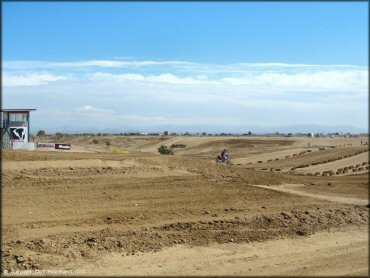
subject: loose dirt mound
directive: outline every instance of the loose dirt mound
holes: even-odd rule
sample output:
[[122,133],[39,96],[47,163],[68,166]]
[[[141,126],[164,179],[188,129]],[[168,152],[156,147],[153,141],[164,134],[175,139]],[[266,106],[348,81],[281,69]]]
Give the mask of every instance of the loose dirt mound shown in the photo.
[[368,217],[367,209],[363,207],[358,207],[354,210],[348,209],[331,210],[327,211],[313,210],[282,212],[276,215],[264,215],[251,218],[240,216],[233,219],[217,219],[208,221],[188,222],[180,222],[149,228],[145,227],[128,231],[120,231],[109,227],[99,231],[74,233],[68,236],[49,237],[36,240],[14,241],[7,242],[2,254],[4,268],[9,271],[16,269],[46,269],[54,264],[58,265],[74,261],[95,259],[109,252],[120,252],[130,256],[138,252],[145,252],[158,251],[165,247],[181,244],[200,246],[207,245],[211,243],[226,243],[230,242],[239,243],[277,238],[307,235],[320,230],[349,223],[354,224],[366,224]]
[[272,240],[261,242],[252,242],[245,244],[236,244],[232,243],[222,244],[212,244],[208,246],[192,247],[185,245],[177,245],[156,253],[144,253],[137,256],[123,256],[119,253],[110,254],[105,256],[95,264],[81,266],[86,275],[127,275],[178,275],[181,271],[181,275],[204,276],[209,276],[214,273],[218,275],[256,276],[260,275],[273,276],[310,276],[314,275],[323,276],[329,275],[342,276],[348,276],[352,274],[356,276],[366,276],[368,272],[368,242],[367,227],[354,227],[349,229],[342,228],[338,231],[325,231],[316,233],[307,237],[289,238],[281,240]]

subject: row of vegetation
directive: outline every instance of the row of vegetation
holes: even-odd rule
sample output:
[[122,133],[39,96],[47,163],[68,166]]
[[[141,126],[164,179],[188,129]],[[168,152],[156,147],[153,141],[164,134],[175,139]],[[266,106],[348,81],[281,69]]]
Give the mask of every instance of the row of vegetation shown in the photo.
[[39,130],[36,135],[36,136],[41,137],[51,135],[58,137],[84,136],[86,137],[89,136],[165,136],[163,137],[172,136],[250,136],[255,135],[251,132],[241,134],[237,133],[219,133],[213,134],[204,132],[198,133],[191,133],[187,132],[183,133],[174,133],[176,132],[169,133],[167,130],[162,133],[157,132],[153,133],[141,133],[137,132],[115,133],[65,133],[57,132],[54,134],[48,134],[43,130]]
[[[46,134],[44,130],[39,130],[36,135],[36,136],[41,137],[49,135],[53,135],[59,138],[65,137],[78,136],[85,136],[83,137],[94,136],[161,136],[165,137],[170,136],[262,136],[260,135],[269,136],[274,136],[287,137],[296,136],[307,137],[311,137],[311,133],[278,133],[280,132],[261,134],[255,134],[250,131],[246,133],[209,133],[205,132],[189,133],[191,132],[180,133],[164,131],[163,133],[158,132],[146,133],[135,132],[115,133],[65,133],[57,132],[54,134]],[[315,137],[324,137],[328,135],[322,134],[315,134]],[[343,136],[344,134],[337,133],[333,133],[332,136]],[[346,136],[353,137],[357,137],[360,135],[354,135],[347,133]],[[31,134],[32,138],[34,135]]]

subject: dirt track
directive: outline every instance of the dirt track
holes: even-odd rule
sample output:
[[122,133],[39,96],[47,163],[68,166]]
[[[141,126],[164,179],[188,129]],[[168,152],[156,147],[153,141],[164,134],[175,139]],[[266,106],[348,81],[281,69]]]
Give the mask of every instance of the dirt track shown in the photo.
[[324,275],[332,275],[341,276],[352,275],[365,276],[368,271],[367,265],[368,261],[368,230],[366,226],[354,229],[342,229],[338,231],[323,231],[307,237],[291,238],[243,244],[212,244],[206,247],[192,247],[181,245],[165,249],[156,253],[144,253],[137,256],[123,256],[119,253],[111,254],[103,257],[98,263],[81,267],[80,271],[86,275],[118,275],[124,273],[128,275],[208,275],[215,272],[219,275],[240,275],[245,276],[268,275],[297,275],[301,276]]
[[[368,175],[361,175],[324,177],[301,176],[294,172],[284,173],[263,171],[257,168],[246,169],[252,165],[245,164],[228,167],[216,165],[210,154],[218,152],[223,145],[235,146],[231,154],[241,158],[252,153],[271,154],[271,149],[286,154],[290,149],[302,148],[305,143],[291,138],[284,144],[283,139],[262,138],[250,140],[237,138],[233,140],[218,138],[207,146],[207,138],[186,138],[182,141],[180,137],[175,139],[146,138],[138,140],[128,155],[107,153],[49,152],[7,151],[3,153],[2,197],[3,211],[3,266],[8,272],[30,269],[53,270],[86,268],[108,258],[108,265],[101,269],[102,273],[122,271],[126,274],[132,273],[128,268],[122,269],[115,266],[117,253],[127,262],[132,262],[132,271],[137,266],[133,259],[138,254],[165,254],[167,248],[214,248],[243,250],[257,243],[263,244],[267,240],[275,240],[277,245],[283,240],[297,240],[303,244],[307,236],[334,228],[348,229],[348,234],[357,226],[362,236],[365,232],[364,228],[368,223],[368,209],[365,205],[368,197]],[[303,191],[310,194],[330,196],[338,199],[323,199],[272,190],[274,186],[283,184],[305,184]],[[167,141],[190,145],[171,156],[160,156],[153,151],[157,145]],[[341,146],[336,140],[338,147],[316,152],[332,157],[358,151],[358,147]],[[170,269],[171,274],[183,273],[214,274],[215,268],[205,266],[202,271],[195,270],[190,266],[185,269]],[[344,247],[337,249],[335,258],[330,259],[339,263],[346,252]],[[279,167],[292,164],[292,157],[273,162]],[[126,142],[114,138],[114,147],[130,146],[131,138]],[[304,160],[317,159],[313,152],[300,155]],[[334,201],[352,199],[366,200],[355,204]],[[281,274],[306,273],[287,268]],[[343,266],[343,273],[360,274]],[[310,259],[315,253],[307,253],[308,258],[302,258],[302,263]],[[277,269],[272,268],[262,273],[274,274]],[[201,148],[207,151],[195,155],[194,151]],[[361,274],[368,268],[361,262]],[[265,248],[276,248],[276,246],[267,244]],[[264,189],[253,185],[268,185]],[[257,264],[251,269],[259,269]],[[159,271],[151,274],[167,273]],[[83,140],[75,138],[76,143]],[[153,268],[148,264],[148,271]],[[145,148],[149,153],[142,152]]]

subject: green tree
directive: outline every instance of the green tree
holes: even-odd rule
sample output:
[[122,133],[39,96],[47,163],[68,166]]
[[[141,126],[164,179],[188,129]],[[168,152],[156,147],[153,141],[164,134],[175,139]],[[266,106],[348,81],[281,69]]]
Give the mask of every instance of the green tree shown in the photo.
[[44,130],[40,130],[37,132],[37,136],[40,137],[47,135],[46,134]]

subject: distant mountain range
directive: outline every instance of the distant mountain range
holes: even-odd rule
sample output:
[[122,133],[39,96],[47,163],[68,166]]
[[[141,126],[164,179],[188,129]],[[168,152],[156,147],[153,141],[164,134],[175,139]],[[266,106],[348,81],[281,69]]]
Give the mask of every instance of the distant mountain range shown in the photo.
[[268,127],[253,125],[225,126],[223,127],[215,125],[160,125],[145,127],[107,128],[101,129],[94,127],[85,127],[65,126],[52,128],[42,127],[31,127],[31,133],[37,133],[37,131],[42,129],[48,133],[53,133],[57,132],[66,133],[114,133],[137,132],[157,132],[161,133],[165,131],[180,133],[190,132],[191,133],[203,132],[210,133],[248,133],[249,131],[255,134],[277,133],[276,132],[287,134],[288,133],[334,133],[338,132],[355,134],[364,133],[368,133],[368,129],[347,125],[341,125],[335,126],[329,125],[307,124],[303,124],[301,125],[292,125],[272,127],[273,126]]

